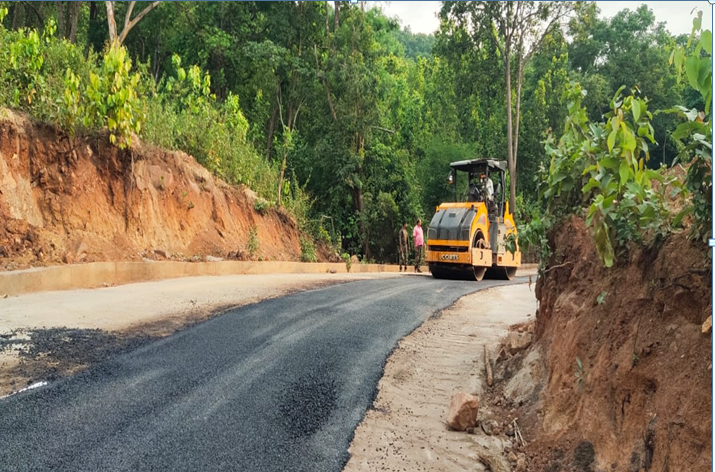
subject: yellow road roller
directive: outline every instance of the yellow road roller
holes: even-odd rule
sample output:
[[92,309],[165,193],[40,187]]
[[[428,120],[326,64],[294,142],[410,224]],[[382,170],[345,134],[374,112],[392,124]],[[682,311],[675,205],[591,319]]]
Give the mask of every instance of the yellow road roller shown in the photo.
[[[518,248],[517,229],[505,195],[506,189],[505,177],[507,166],[506,162],[490,159],[475,159],[450,163],[451,171],[448,178],[454,189],[454,201],[440,204],[428,227],[425,258],[433,277],[440,278],[481,280],[485,277],[511,280],[515,277],[517,269],[521,264],[521,253]],[[458,186],[458,174],[466,176],[467,180]],[[512,253],[507,247],[509,242],[516,250]]]

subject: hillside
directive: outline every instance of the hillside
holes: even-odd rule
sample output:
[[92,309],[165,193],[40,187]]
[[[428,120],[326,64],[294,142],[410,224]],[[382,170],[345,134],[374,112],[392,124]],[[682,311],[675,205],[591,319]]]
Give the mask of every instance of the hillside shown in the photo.
[[[711,267],[701,243],[687,240],[685,232],[670,236],[658,250],[635,249],[616,266],[608,270],[600,263],[594,244],[582,219],[573,217],[551,233],[549,244],[558,249],[551,257],[548,271],[536,282],[536,293],[539,304],[536,320],[535,343],[530,350],[508,361],[517,368],[523,362],[520,374],[512,377],[536,376],[533,395],[525,395],[525,401],[513,405],[530,441],[526,450],[533,470],[574,470],[663,471],[708,470],[712,468],[712,337],[706,321],[712,312]],[[527,359],[540,359],[544,369],[534,370]]]
[[25,116],[3,108],[0,112],[0,221],[0,270],[11,270],[52,264],[116,260],[167,259],[184,260],[201,259],[207,256],[244,259],[249,257],[250,230],[255,226],[256,235],[253,239],[254,258],[266,260],[299,260],[301,255],[300,234],[296,221],[280,209],[262,207],[250,189],[230,186],[215,178],[189,155],[148,146],[136,140],[131,153],[110,145],[104,135],[77,137],[71,143],[67,135],[50,126],[32,121]]

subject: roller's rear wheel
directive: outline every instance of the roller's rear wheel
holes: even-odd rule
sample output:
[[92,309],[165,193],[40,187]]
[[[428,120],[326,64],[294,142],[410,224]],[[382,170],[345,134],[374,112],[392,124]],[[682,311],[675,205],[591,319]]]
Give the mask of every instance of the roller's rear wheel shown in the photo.
[[477,281],[482,281],[487,271],[487,267],[473,267],[474,279]]
[[515,267],[494,267],[489,268],[486,275],[487,279],[506,280],[513,280],[516,274],[517,268]]

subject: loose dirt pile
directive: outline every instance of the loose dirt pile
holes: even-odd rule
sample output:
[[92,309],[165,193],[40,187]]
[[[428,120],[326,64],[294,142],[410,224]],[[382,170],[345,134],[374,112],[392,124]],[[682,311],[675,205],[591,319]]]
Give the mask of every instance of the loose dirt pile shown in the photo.
[[249,233],[255,225],[258,249],[252,256],[266,260],[298,260],[301,254],[300,235],[296,222],[283,211],[270,208],[260,212],[256,210],[256,197],[249,189],[232,187],[215,178],[189,155],[147,146],[134,139],[132,152],[120,150],[109,144],[106,135],[70,139],[54,127],[35,123],[23,116],[6,109],[0,109],[0,248],[0,271],[61,263],[153,259],[194,260],[208,256],[233,259],[249,259]]
[[535,333],[536,344],[528,351],[505,362],[506,379],[527,376],[534,380],[523,398],[512,396],[506,380],[500,387],[525,431],[530,471],[691,471],[712,469],[712,337],[701,332],[701,327],[712,311],[710,264],[704,247],[688,241],[684,233],[670,237],[658,251],[633,251],[620,267],[604,269],[582,219],[573,218],[552,234],[551,247],[557,249],[549,262],[550,268],[537,283],[538,312]]

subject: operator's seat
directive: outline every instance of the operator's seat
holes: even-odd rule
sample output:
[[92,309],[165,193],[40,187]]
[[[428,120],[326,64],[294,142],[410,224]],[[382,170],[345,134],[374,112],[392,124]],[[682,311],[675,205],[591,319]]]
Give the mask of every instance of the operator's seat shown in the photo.
[[471,202],[477,202],[482,201],[482,194],[480,190],[477,185],[473,182],[469,184],[468,195],[468,201]]

